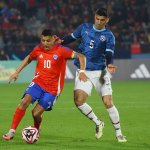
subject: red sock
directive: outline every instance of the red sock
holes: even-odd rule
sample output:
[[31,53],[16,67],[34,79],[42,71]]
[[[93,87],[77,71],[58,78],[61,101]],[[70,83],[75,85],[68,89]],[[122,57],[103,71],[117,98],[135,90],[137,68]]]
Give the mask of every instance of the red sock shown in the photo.
[[15,112],[13,118],[11,128],[12,129],[16,130],[16,129],[18,126],[20,122],[25,114],[26,110],[23,110],[18,107]]
[[42,120],[42,115],[39,120],[34,119],[34,127],[38,129],[39,130]]

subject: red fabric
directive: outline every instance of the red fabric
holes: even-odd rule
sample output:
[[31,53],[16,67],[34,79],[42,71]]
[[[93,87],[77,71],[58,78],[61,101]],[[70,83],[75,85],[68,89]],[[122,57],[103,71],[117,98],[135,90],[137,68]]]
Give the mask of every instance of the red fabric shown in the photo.
[[24,110],[17,108],[14,114],[12,122],[11,129],[17,130],[16,129],[18,126],[20,122],[25,114],[26,110]]
[[54,95],[56,95],[62,91],[64,83],[65,73],[66,67],[66,63],[67,59],[76,57],[75,54],[75,52],[73,50],[69,49],[57,44],[58,45],[54,45],[52,49],[48,50],[45,50],[43,46],[39,46],[35,47],[33,51],[30,54],[30,58],[32,59],[36,59],[37,61],[36,71],[35,76],[32,81],[39,85],[41,87],[48,92],[49,92]]

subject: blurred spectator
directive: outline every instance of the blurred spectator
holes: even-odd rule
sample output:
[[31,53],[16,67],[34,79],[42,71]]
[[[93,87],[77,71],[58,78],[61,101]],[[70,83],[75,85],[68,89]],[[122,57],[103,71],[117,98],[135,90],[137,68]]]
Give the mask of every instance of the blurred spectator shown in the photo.
[[[27,53],[31,50],[32,46],[39,42],[37,38],[42,30],[45,28],[51,28],[53,31],[55,33],[61,37],[73,31],[73,29],[83,22],[91,22],[93,19],[94,10],[99,7],[107,7],[111,13],[109,27],[116,36],[116,44],[118,44],[117,49],[119,45],[129,45],[125,47],[132,47],[135,43],[134,39],[136,35],[137,43],[142,44],[142,47],[147,44],[146,49],[150,44],[150,9],[149,0],[94,0],[61,0],[57,0],[53,1],[49,0],[14,0],[16,1],[8,0],[1,0],[0,3],[0,48],[4,48],[5,52],[9,55],[10,59],[12,59],[12,52],[16,54],[22,60],[21,52],[22,44]],[[76,45],[70,45],[74,47]]]
[[0,34],[0,49],[3,49],[5,45],[4,42],[3,37],[1,31]]
[[141,52],[141,45],[136,41],[132,43],[131,46],[131,54],[140,54]]
[[0,60],[9,60],[9,57],[8,56],[3,49],[0,49]]

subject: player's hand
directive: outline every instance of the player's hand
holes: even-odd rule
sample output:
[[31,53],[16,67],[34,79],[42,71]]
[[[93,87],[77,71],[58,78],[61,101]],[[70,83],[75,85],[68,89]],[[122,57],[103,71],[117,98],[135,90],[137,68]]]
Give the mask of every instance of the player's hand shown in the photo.
[[118,67],[112,64],[110,64],[107,66],[107,70],[108,70],[110,74],[114,74],[116,72],[117,68]]
[[88,78],[84,72],[80,72],[79,75],[79,80],[85,82],[89,79]]
[[12,74],[9,79],[9,85],[13,79],[14,81],[14,83],[17,79],[19,74],[17,73],[19,72],[16,72]]
[[55,35],[54,38],[55,38],[55,42],[59,44],[60,44],[65,40],[60,39],[59,37]]

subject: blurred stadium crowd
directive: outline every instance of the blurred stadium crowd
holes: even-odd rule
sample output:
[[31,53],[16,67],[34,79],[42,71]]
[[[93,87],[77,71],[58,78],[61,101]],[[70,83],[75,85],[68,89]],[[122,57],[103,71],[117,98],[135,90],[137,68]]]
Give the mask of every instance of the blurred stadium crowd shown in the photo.
[[[39,36],[42,29],[47,28],[51,28],[55,34],[61,37],[72,32],[80,23],[85,22],[93,21],[94,11],[99,7],[108,7],[110,14],[110,22],[108,26],[112,31],[115,35],[116,39],[116,51],[115,58],[131,58],[132,54],[150,54],[150,0],[0,0],[0,60],[8,60],[23,59],[32,49],[39,41]],[[72,44],[71,47],[76,48],[76,45]]]

